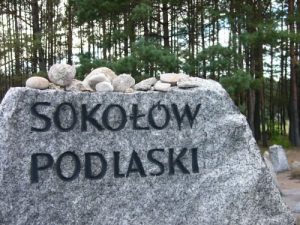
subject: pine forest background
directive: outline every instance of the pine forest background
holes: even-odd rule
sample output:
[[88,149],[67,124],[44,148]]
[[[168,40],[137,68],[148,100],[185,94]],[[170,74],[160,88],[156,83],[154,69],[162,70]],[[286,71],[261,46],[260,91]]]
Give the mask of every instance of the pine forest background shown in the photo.
[[94,68],[104,66],[111,68],[117,73],[130,73],[137,81],[166,72],[182,72],[195,76],[217,80],[225,87],[248,121],[258,142],[265,146],[275,143],[286,145],[300,146],[300,27],[300,0],[190,0],[184,1],[172,0],[15,0],[1,0],[0,5],[0,100],[9,88],[15,86],[23,86],[27,78],[34,75],[46,76],[46,72],[54,63],[67,63],[77,66],[77,78],[81,79]]

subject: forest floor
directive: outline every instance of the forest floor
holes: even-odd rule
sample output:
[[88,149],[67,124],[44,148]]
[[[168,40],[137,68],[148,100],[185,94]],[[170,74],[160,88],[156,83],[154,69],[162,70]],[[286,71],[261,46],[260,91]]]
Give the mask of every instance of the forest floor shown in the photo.
[[[281,173],[277,174],[278,181],[281,188],[281,190],[283,194],[283,198],[288,206],[289,206],[291,210],[295,207],[295,205],[300,203],[300,179],[291,178],[291,171]],[[300,148],[297,149],[295,148],[291,149],[287,149],[287,155],[289,163],[290,164],[294,161],[300,161]],[[294,215],[297,219],[297,225],[300,225],[300,213],[298,213]]]

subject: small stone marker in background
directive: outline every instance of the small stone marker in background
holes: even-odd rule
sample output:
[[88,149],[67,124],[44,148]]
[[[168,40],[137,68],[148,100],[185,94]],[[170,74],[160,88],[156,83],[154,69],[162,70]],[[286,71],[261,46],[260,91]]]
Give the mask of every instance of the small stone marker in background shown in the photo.
[[270,159],[272,163],[275,173],[282,172],[289,170],[289,166],[285,151],[282,146],[278,145],[274,145],[269,147],[270,157]]
[[[56,90],[41,90],[26,88],[11,88],[0,105],[0,224],[11,225],[31,224],[80,225],[120,225],[126,224],[169,225],[179,224],[190,225],[294,225],[294,219],[284,203],[261,156],[246,119],[239,111],[223,88],[213,80],[197,80],[197,88],[181,89],[168,83],[167,92],[148,91],[136,91],[130,94],[119,92],[71,92]],[[133,91],[134,81],[126,74],[113,80],[114,88],[120,91]],[[128,86],[126,90],[122,90],[122,82]]]

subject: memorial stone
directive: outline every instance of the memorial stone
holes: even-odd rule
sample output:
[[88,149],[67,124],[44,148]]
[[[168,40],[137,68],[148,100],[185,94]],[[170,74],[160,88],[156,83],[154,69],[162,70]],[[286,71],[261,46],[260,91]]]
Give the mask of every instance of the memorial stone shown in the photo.
[[216,82],[209,80],[203,80],[199,87],[187,89],[171,87],[169,92],[150,91],[127,94],[120,92],[71,92],[52,90],[41,90],[26,88],[11,88],[0,105],[0,224],[20,225],[25,224],[53,224],[58,225],[81,224],[122,224],[172,225],[176,224],[195,225],[293,225],[295,221],[290,211],[283,202],[269,171],[263,161],[246,119],[239,111],[223,88]]
[[282,146],[278,145],[273,145],[269,147],[270,157],[270,159],[273,165],[274,170],[276,173],[281,172],[283,172],[289,170],[289,166],[285,151]]

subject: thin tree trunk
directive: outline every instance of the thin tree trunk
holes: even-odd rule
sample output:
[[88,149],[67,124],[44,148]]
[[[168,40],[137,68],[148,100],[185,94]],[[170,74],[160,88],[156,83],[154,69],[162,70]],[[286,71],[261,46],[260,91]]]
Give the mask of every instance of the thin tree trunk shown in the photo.
[[68,29],[67,34],[67,62],[70,66],[71,65],[73,64],[72,60],[73,52],[72,53],[73,47],[73,40],[72,36],[73,28],[73,18],[72,1],[70,0],[68,2],[67,10],[68,20],[67,18],[68,23],[67,28]]
[[168,5],[167,3],[163,3],[162,9],[163,19],[163,33],[164,47],[166,48],[170,48],[169,35],[169,28],[168,11]]

